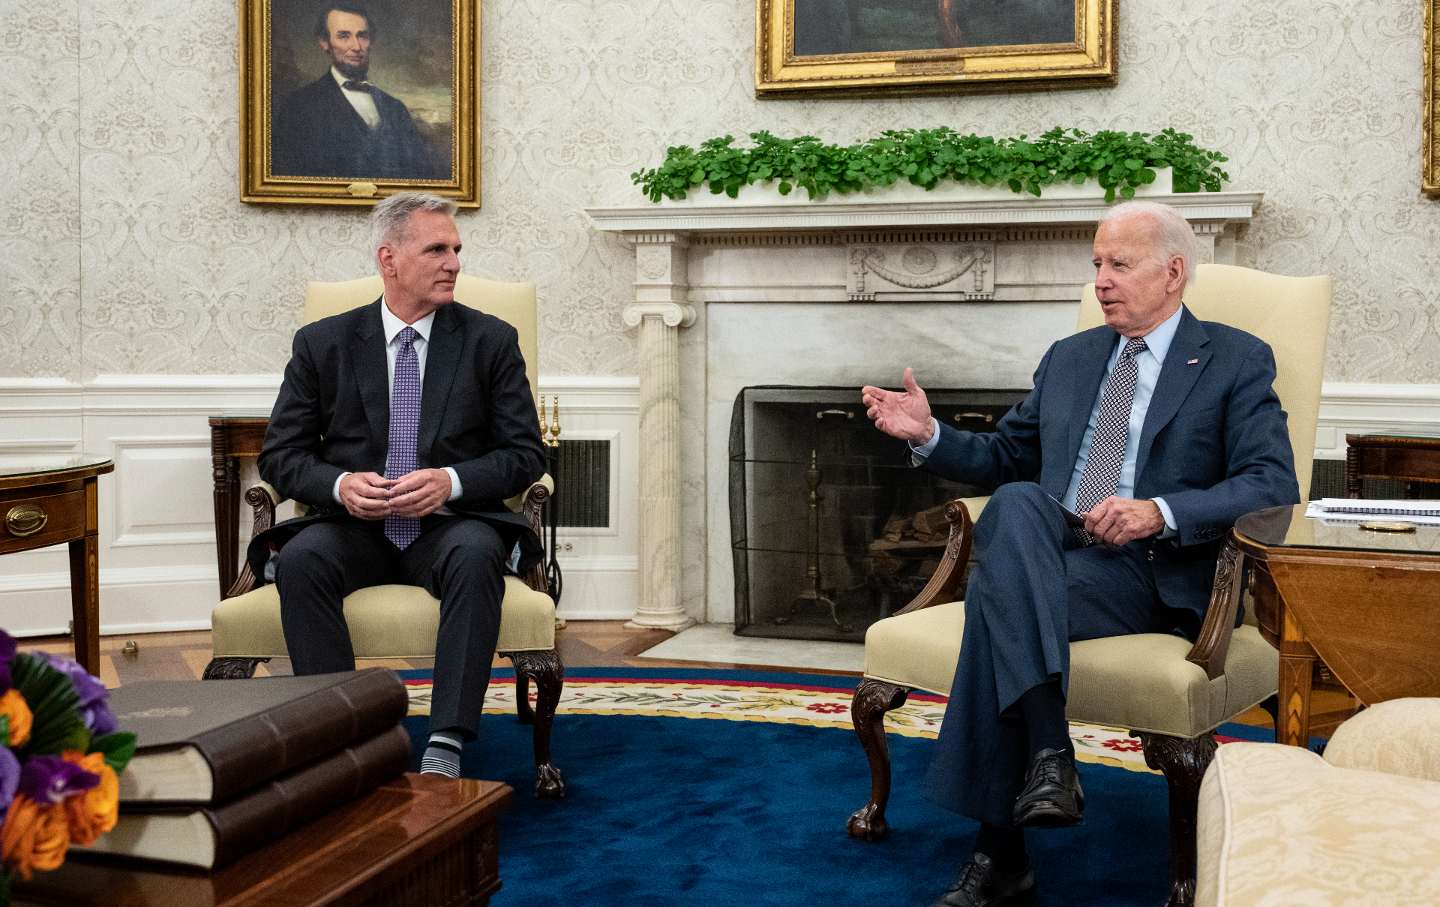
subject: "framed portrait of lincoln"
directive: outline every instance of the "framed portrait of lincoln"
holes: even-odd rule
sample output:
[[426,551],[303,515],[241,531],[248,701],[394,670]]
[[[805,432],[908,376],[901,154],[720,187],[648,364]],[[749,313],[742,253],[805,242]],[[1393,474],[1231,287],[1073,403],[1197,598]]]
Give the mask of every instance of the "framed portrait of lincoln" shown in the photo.
[[478,0],[241,0],[242,200],[253,203],[369,205],[396,191],[420,189],[451,198],[462,206],[479,206],[479,45]]
[[1115,17],[1118,0],[757,0],[756,94],[769,96],[1079,87],[1113,83],[1116,76]]

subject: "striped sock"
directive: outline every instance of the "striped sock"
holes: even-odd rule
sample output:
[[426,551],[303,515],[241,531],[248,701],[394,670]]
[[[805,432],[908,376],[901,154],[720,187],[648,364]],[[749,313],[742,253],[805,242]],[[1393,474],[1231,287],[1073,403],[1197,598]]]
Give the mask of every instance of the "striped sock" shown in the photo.
[[427,747],[422,756],[421,767],[421,774],[436,774],[451,778],[460,778],[460,757],[463,740],[458,733],[446,731],[431,733]]

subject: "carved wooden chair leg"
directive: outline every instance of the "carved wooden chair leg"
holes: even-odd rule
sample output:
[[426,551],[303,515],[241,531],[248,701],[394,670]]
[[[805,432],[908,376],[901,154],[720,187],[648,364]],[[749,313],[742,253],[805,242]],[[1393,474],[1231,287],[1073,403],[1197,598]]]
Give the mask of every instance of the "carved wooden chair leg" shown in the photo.
[[207,665],[202,674],[202,679],[247,679],[252,677],[258,665],[263,662],[269,662],[270,658],[250,658],[228,657],[212,659]]
[[529,699],[530,677],[518,655],[524,653],[508,652],[502,652],[501,655],[511,660],[515,670],[515,687],[517,720],[524,725],[534,725],[534,714]]
[[522,673],[534,678],[537,690],[537,700],[533,716],[534,755],[536,768],[535,796],[544,799],[556,799],[565,797],[566,788],[562,773],[551,761],[550,748],[551,729],[563,686],[564,671],[557,650],[518,652],[512,655],[517,674],[517,698],[519,694],[518,678]]
[[866,677],[858,686],[852,699],[851,709],[852,721],[869,763],[871,778],[871,790],[869,802],[851,815],[846,826],[850,836],[868,841],[879,840],[889,832],[885,816],[891,785],[891,767],[884,727],[884,714],[904,704],[908,696],[908,689]]
[[1169,812],[1172,885],[1166,907],[1193,907],[1195,893],[1197,858],[1196,850],[1198,795],[1202,779],[1215,753],[1217,743],[1212,732],[1193,738],[1183,738],[1140,732],[1131,732],[1141,740],[1147,765],[1163,773],[1169,787]]

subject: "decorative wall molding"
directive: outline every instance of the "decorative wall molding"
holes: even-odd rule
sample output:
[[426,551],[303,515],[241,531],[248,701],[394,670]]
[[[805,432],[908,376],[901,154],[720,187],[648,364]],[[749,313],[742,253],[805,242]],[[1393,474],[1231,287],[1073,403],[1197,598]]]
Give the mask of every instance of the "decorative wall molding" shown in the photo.
[[[208,628],[216,584],[208,416],[219,413],[266,411],[272,404],[281,380],[273,375],[109,375],[78,383],[61,379],[0,378],[0,464],[40,454],[86,451],[107,454],[116,460],[116,472],[100,478],[101,629],[105,633],[135,633]],[[631,378],[539,376],[540,394],[560,400],[562,437],[598,437],[611,441],[611,528],[560,530],[559,541],[572,547],[559,556],[566,583],[560,613],[568,619],[619,619],[632,614],[638,561],[636,490],[639,410],[638,379]],[[70,617],[68,560],[64,546],[5,556],[0,581],[0,606],[8,631],[27,636],[64,633]],[[249,538],[249,518],[241,514],[241,539]],[[253,477],[253,463],[246,468],[242,483]]]

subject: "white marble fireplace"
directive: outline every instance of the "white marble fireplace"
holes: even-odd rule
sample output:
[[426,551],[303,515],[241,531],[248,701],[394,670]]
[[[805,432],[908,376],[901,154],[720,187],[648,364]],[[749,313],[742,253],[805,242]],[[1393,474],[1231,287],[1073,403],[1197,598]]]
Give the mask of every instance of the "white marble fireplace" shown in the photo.
[[[1095,224],[1108,206],[1094,194],[1072,190],[1071,197],[1000,195],[959,187],[957,195],[900,190],[855,201],[782,199],[751,187],[737,200],[709,197],[683,203],[586,210],[598,230],[621,233],[636,250],[636,293],[622,313],[627,324],[639,330],[641,416],[640,479],[640,596],[634,623],[678,629],[696,621],[727,623],[734,619],[734,597],[728,498],[728,439],[733,401],[742,387],[761,384],[832,386],[898,385],[903,367],[912,366],[923,386],[1029,387],[1032,370],[1050,343],[1073,330],[1080,291],[1091,278],[1089,246]],[[1196,230],[1203,261],[1233,262],[1236,231],[1250,220],[1263,195],[1257,191],[1149,196],[1180,208]]]

